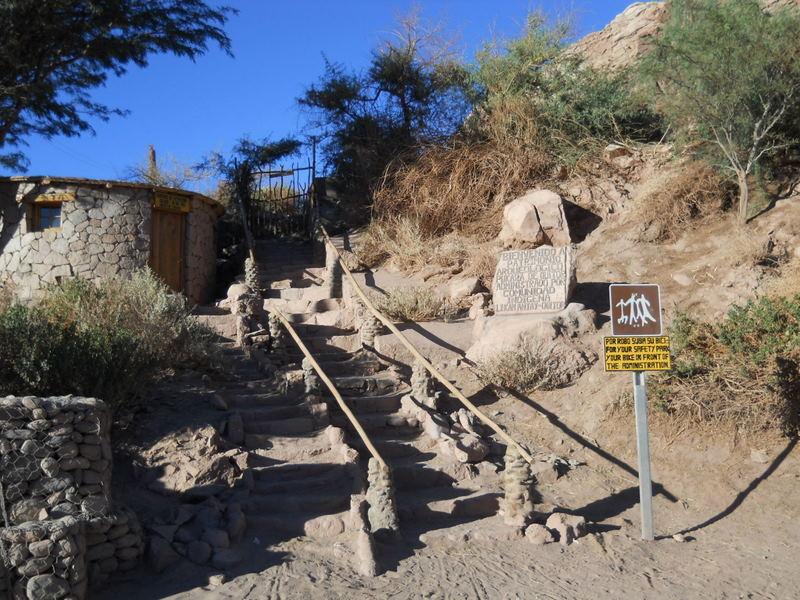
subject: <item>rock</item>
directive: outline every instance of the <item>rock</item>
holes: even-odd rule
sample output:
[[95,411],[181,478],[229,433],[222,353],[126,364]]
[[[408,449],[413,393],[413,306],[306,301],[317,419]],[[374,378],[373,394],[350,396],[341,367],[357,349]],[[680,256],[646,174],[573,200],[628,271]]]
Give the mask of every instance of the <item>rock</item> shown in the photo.
[[311,538],[318,539],[322,539],[331,538],[344,533],[345,529],[344,521],[339,517],[335,515],[322,515],[322,516],[311,519],[305,523],[304,528],[305,535]]
[[569,385],[579,378],[597,359],[596,353],[573,338],[594,327],[594,311],[583,311],[569,305],[565,310],[554,316],[496,316],[476,321],[474,332],[475,341],[466,353],[467,358],[477,363],[485,363],[506,352],[521,352],[530,353],[531,362],[538,362],[541,366],[543,389],[552,389]]
[[450,299],[454,301],[459,301],[471,296],[479,292],[481,288],[479,277],[459,277],[451,280],[447,286],[447,294]]
[[547,529],[557,532],[559,536],[559,542],[563,545],[570,545],[574,539],[578,539],[586,534],[586,526],[585,519],[579,516],[556,512],[550,515],[546,522]]
[[519,246],[534,247],[546,244],[553,246],[563,246],[571,244],[571,237],[564,210],[562,199],[558,194],[547,190],[533,190],[511,202],[504,208],[502,229],[498,237],[505,247]]
[[30,543],[28,547],[30,554],[35,557],[39,558],[48,556],[52,552],[54,545],[53,540],[44,540]]
[[113,556],[117,550],[114,544],[108,542],[103,543],[92,546],[87,549],[86,556],[87,561],[95,561],[104,559]]
[[757,464],[766,464],[770,461],[769,456],[763,450],[751,449],[750,460]]
[[229,569],[233,567],[241,561],[240,555],[235,551],[231,549],[221,549],[214,552],[211,563],[215,568],[222,569]]
[[453,451],[453,455],[459,462],[468,463],[481,462],[488,454],[490,449],[488,444],[475,434],[466,434],[457,438]]
[[530,524],[525,530],[525,538],[531,543],[535,545],[543,545],[555,541],[553,536],[549,530],[544,526],[540,524]]
[[212,550],[212,546],[204,541],[196,540],[188,543],[187,548],[187,557],[193,562],[199,564],[205,564],[211,558]]
[[605,161],[610,162],[614,162],[616,159],[629,156],[631,155],[631,151],[626,147],[622,145],[613,143],[606,146],[603,153],[603,157]]
[[230,546],[230,540],[227,532],[220,529],[209,528],[204,530],[200,540],[208,543],[216,548],[226,548]]
[[45,474],[49,477],[54,477],[58,475],[60,471],[59,462],[55,459],[51,457],[47,457],[42,460],[40,464],[40,467]]
[[684,543],[688,540],[686,538],[683,534],[677,533],[672,536],[673,540],[680,543]]
[[224,574],[216,574],[209,577],[209,586],[216,587],[221,585],[225,583],[226,579]]
[[10,512],[10,519],[15,524],[21,524],[30,521],[38,520],[38,516],[41,511],[47,507],[46,501],[42,498],[29,498],[18,502],[13,505]]
[[246,529],[246,518],[243,512],[240,510],[231,512],[229,509],[228,514],[226,528],[229,538],[233,541],[237,541],[241,540]]
[[435,412],[427,412],[423,422],[423,430],[430,439],[437,440],[441,438],[445,434],[449,434],[450,430],[450,425],[446,418],[439,413]]
[[555,464],[551,462],[536,462],[531,468],[531,472],[537,483],[543,483],[550,484],[555,483],[559,476],[558,470]]
[[157,573],[161,573],[170,566],[176,563],[180,558],[171,545],[162,538],[158,537],[151,537],[148,550],[148,561],[152,569]]
[[29,579],[26,587],[27,597],[30,600],[59,600],[69,594],[72,589],[66,580],[51,574],[45,574],[43,575],[37,575]]
[[227,401],[220,395],[215,393],[210,397],[210,401],[213,407],[218,410],[223,411],[227,411],[229,407]]
[[242,417],[239,412],[235,412],[228,418],[227,425],[227,438],[232,444],[241,445],[244,441],[244,426]]

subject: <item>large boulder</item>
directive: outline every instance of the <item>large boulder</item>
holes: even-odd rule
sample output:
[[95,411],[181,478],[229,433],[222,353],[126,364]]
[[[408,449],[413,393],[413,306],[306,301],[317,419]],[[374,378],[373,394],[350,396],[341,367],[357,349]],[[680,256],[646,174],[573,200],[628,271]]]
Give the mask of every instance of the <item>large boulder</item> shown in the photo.
[[571,237],[564,210],[563,201],[559,195],[549,190],[532,190],[508,204],[504,209],[502,229],[498,237],[505,247],[536,247],[541,245],[564,246],[571,244]]
[[547,375],[547,388],[565,387],[579,378],[597,359],[597,354],[578,340],[580,336],[594,332],[596,315],[593,310],[584,308],[581,304],[573,303],[556,315],[547,317],[523,316],[496,316],[477,320],[473,332],[474,342],[467,352],[467,358],[479,364],[490,362],[505,353],[527,352],[540,361]]

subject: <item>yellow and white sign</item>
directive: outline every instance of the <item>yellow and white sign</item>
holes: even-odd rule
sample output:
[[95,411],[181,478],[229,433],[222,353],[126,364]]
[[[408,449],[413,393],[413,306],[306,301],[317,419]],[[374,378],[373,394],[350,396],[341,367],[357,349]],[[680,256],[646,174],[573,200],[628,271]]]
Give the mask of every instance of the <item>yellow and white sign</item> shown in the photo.
[[178,194],[163,192],[155,192],[153,202],[153,208],[173,212],[187,213],[191,211],[191,201],[190,197]]
[[39,195],[34,199],[34,203],[57,203],[73,201],[75,200],[75,193],[65,192],[63,193],[55,193],[43,194]]
[[620,336],[604,337],[605,372],[628,371],[666,371],[671,370],[670,340],[668,336],[632,336],[628,337]]

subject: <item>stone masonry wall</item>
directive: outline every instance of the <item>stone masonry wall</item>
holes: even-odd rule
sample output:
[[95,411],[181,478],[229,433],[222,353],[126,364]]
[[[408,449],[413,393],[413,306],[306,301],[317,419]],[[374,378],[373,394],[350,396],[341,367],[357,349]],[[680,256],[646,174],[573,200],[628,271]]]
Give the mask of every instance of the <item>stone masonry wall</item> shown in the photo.
[[[74,588],[69,594],[81,599],[86,579],[79,574],[86,571],[92,586],[101,583],[110,572],[133,568],[143,551],[141,527],[131,511],[112,508],[110,489],[112,468],[110,438],[110,411],[101,400],[69,396],[45,398],[9,396],[0,400],[0,480],[6,528],[0,528],[1,552],[11,586],[26,591],[18,598],[51,598],[30,582],[42,574],[50,578],[40,580],[61,590],[68,584]],[[78,529],[71,533],[79,550],[71,543],[62,551],[45,553],[43,547],[53,548],[46,540],[57,541],[51,531],[71,522],[79,523]],[[59,571],[61,558],[69,559],[80,566],[69,578]],[[22,543],[41,542],[40,546],[22,548]]]
[[[146,189],[116,187],[108,188],[100,185],[54,184],[50,185],[22,182],[1,182],[0,187],[0,278],[11,282],[17,295],[24,300],[35,297],[46,284],[71,276],[79,276],[93,280],[127,274],[148,264],[150,245],[151,192]],[[33,231],[33,201],[38,195],[72,193],[76,199],[62,203],[62,223],[60,228],[38,232]]]
[[[49,184],[15,181],[0,181],[0,285],[10,282],[16,295],[23,301],[36,298],[47,284],[73,275],[96,281],[108,277],[127,276],[149,264],[151,245],[151,222],[153,191],[149,188],[129,187],[119,184],[54,182]],[[212,299],[216,270],[216,231],[217,213],[210,203],[195,195],[191,200],[191,211],[186,216],[183,286],[185,294],[190,302],[201,304]],[[60,228],[33,232],[34,199],[52,194],[71,194],[75,199],[61,202],[62,220]]]
[[215,236],[217,217],[212,207],[199,199],[192,198],[192,211],[187,215],[185,294],[190,301],[196,303],[203,303],[212,300],[215,282],[216,270],[216,240]]

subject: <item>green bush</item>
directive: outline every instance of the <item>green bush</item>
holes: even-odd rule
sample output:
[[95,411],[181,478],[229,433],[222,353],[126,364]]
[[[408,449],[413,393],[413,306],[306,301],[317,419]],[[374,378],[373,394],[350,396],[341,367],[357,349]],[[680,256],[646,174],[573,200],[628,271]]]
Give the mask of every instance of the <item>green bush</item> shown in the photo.
[[142,387],[166,368],[209,365],[214,359],[213,333],[193,319],[182,297],[174,294],[148,270],[134,275],[130,280],[106,280],[97,284],[78,279],[69,280],[48,290],[42,301],[36,306],[14,305],[0,313],[0,393],[46,395],[74,394],[97,397],[117,406],[135,397]]
[[721,323],[701,323],[684,315],[677,317],[671,328],[675,361],[673,371],[657,376],[654,385],[656,400],[667,412],[688,417],[700,423],[730,423],[747,432],[775,429],[790,435],[797,434],[800,420],[800,295],[789,298],[762,298],[732,308]]

